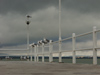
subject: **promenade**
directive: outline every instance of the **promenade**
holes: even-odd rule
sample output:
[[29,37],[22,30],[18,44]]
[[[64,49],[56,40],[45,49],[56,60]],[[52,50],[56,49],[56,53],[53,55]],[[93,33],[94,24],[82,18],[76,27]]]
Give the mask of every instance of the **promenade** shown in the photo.
[[53,63],[43,62],[45,63],[40,62],[36,63],[37,62],[23,61],[0,61],[0,75],[100,75],[100,65],[96,65],[84,64],[76,64],[60,63]]

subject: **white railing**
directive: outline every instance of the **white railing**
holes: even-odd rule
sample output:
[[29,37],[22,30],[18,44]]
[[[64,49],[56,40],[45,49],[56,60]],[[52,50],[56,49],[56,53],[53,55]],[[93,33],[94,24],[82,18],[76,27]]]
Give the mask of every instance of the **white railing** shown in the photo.
[[[97,32],[100,32],[100,30],[96,30],[96,27],[93,27],[93,31],[78,35],[75,35],[75,33],[72,34],[72,37],[67,38],[63,39],[60,41],[56,41],[52,42],[50,39],[50,42],[47,44],[43,44],[40,46],[36,46],[34,47],[30,46],[30,49],[0,49],[0,53],[8,53],[10,57],[10,52],[16,53],[14,54],[16,57],[17,54],[21,56],[24,56],[22,55],[24,51],[24,55],[29,56],[30,54],[31,59],[30,59],[32,62],[32,58],[34,55],[34,61],[37,62],[39,61],[39,55],[42,55],[42,62],[44,62],[44,57],[45,55],[49,55],[49,62],[52,62],[53,60],[53,54],[55,53],[59,53],[59,62],[62,62],[62,53],[65,52],[72,52],[72,63],[74,63],[75,65],[76,61],[76,52],[78,51],[82,51],[93,50],[93,63],[94,65],[97,64],[97,51],[98,49],[99,51],[100,47],[97,47]],[[88,34],[93,34],[93,46],[90,48],[83,48],[77,49],[75,45],[76,45],[76,38],[87,35],[90,35]],[[67,49],[63,50],[62,47],[63,41],[67,41],[65,40],[72,40],[72,49],[68,50]],[[55,51],[55,48],[59,48],[57,49]],[[58,46],[56,45],[54,44],[58,44]],[[22,52],[22,53],[19,52],[23,51]],[[20,53],[17,53],[18,52]]]
[[[44,45],[43,43],[41,46],[39,46],[31,47],[31,53],[33,48],[34,50],[35,63],[36,62],[40,61],[39,60],[39,55],[42,55],[42,62],[44,62],[44,55],[47,55],[48,53],[49,57],[49,62],[52,62],[53,60],[53,54],[55,53],[59,53],[59,62],[62,62],[62,57],[61,59],[62,55],[61,57],[62,52],[72,52],[72,63],[75,64],[76,62],[76,51],[82,51],[87,50],[85,51],[89,50],[93,50],[93,64],[96,65],[97,63],[97,50],[100,49],[98,46],[97,48],[97,32],[99,32],[100,30],[96,30],[96,27],[93,27],[93,31],[78,35],[75,35],[75,33],[72,34],[72,37],[67,38],[63,39],[60,41],[53,41],[55,42],[50,41],[49,44]],[[91,48],[86,48],[76,49],[76,45],[75,47],[76,43],[76,38],[79,37],[87,35],[90,35],[88,34],[93,34],[93,47]],[[72,50],[62,50],[61,46],[62,48],[62,42],[68,40],[72,39],[70,40],[72,40]],[[53,47],[56,42],[58,45],[59,50],[58,48],[58,50],[54,50],[54,47]],[[49,48],[49,51],[47,52],[44,51],[44,48],[47,47]],[[32,57],[32,53],[29,55],[31,55],[31,59]],[[32,59],[30,60],[32,61]]]

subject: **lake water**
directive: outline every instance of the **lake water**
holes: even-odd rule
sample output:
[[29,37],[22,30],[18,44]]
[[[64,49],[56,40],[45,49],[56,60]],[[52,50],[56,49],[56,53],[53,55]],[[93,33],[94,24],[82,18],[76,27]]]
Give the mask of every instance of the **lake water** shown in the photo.
[[[93,64],[93,59],[76,59],[76,63],[87,64]],[[62,59],[62,62],[67,63],[72,63],[72,59]],[[54,59],[53,62],[59,62],[59,59]],[[97,62],[99,66],[100,64],[100,59],[97,59]],[[50,60],[46,59],[45,58],[45,62],[48,62]],[[41,61],[41,60],[42,59],[38,60]]]
[[[76,63],[87,64],[93,64],[93,59],[91,58],[92,59],[84,58],[86,59],[82,58],[84,59],[76,59]],[[2,59],[4,60],[0,60],[1,61],[25,61],[27,60],[14,59],[11,60],[7,59]],[[72,63],[72,59],[71,58],[69,59],[62,59],[62,62],[67,63]],[[53,59],[53,62],[59,62],[59,59],[55,58],[57,59]],[[97,61],[98,65],[100,65],[100,57]],[[45,59],[45,62],[49,62],[49,59]],[[40,63],[42,60],[43,59],[39,59]],[[34,59],[33,60],[34,62]]]

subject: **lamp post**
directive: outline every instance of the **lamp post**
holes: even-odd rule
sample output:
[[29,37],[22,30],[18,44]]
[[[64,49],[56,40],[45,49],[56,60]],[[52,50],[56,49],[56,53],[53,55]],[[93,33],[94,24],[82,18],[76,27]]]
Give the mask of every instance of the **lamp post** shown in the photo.
[[[27,22],[26,20],[27,28],[27,49],[29,52],[29,28],[30,20],[31,16],[27,15],[26,18],[27,16]],[[27,52],[27,58],[29,61],[29,57]]]
[[59,0],[59,62],[62,62],[61,55],[61,0]]
[[27,15],[27,22],[26,20],[27,28],[27,49],[29,49],[29,28],[30,20],[31,16]]
[[33,47],[31,43],[29,46],[30,46],[30,61],[32,61],[32,51]]

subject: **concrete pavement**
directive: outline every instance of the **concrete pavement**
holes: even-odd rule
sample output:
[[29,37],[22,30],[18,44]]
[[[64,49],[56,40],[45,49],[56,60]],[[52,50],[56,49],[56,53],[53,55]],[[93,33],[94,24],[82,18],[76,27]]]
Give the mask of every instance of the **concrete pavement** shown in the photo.
[[50,63],[46,62],[44,63],[40,62],[36,63],[37,62],[23,61],[0,61],[0,75],[100,75],[100,65],[96,65],[82,64],[76,64],[60,63]]

